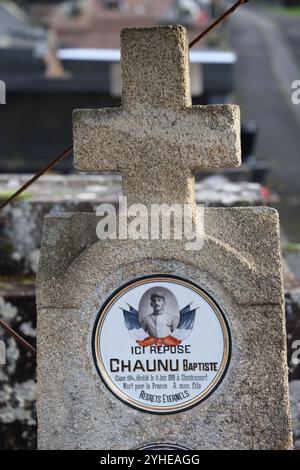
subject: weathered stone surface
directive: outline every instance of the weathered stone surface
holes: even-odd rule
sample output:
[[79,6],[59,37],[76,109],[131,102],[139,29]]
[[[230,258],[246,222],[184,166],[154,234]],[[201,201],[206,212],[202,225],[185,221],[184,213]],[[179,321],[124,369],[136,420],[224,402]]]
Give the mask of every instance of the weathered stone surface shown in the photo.
[[[281,350],[284,346],[278,339],[277,328],[281,329],[280,308],[272,310],[272,333],[268,334],[270,323],[270,311],[264,307],[240,308],[238,313],[231,304],[230,322],[235,342],[230,368],[222,384],[210,398],[192,410],[174,415],[170,420],[163,416],[146,415],[130,408],[119,401],[110,393],[93,370],[92,363],[86,351],[89,347],[91,309],[77,310],[66,309],[63,313],[55,309],[41,310],[40,329],[47,329],[48,336],[44,335],[40,348],[44,351],[39,360],[39,378],[42,382],[39,392],[39,448],[112,449],[128,449],[157,441],[174,443],[196,449],[224,449],[228,448],[245,449],[256,449],[289,448],[291,444],[289,432],[290,425],[282,405],[287,406],[287,387],[277,378],[283,375]],[[242,332],[239,326],[240,314],[247,318]],[[202,280],[190,271],[187,275],[197,282]],[[57,348],[51,348],[51,337],[57,338]],[[64,365],[58,369],[52,366],[59,363],[63,357]],[[256,339],[259,335],[264,340],[264,344]],[[101,301],[101,294],[93,303]],[[261,380],[252,380],[259,374]],[[94,315],[98,308],[94,305]],[[226,303],[227,312],[230,303]],[[274,397],[274,387],[277,391]]]
[[[234,279],[238,279],[238,289],[233,289],[234,300],[240,304],[279,304],[283,302],[281,282],[281,262],[278,237],[279,225],[277,212],[271,208],[255,208],[211,208],[205,209],[204,221],[206,236],[203,248],[198,251],[186,251],[185,240],[96,240],[96,225],[99,220],[95,214],[65,214],[55,217],[50,216],[45,218],[43,241],[43,254],[40,266],[38,297],[39,305],[43,307],[54,305],[71,308],[80,306],[86,295],[93,290],[100,276],[106,276],[118,265],[126,264],[129,252],[131,261],[146,259],[173,259],[206,271],[213,278],[220,279],[227,290],[231,292]],[[86,292],[81,288],[86,285]]]
[[240,119],[238,106],[230,105],[202,106],[191,106],[191,97],[189,76],[188,41],[186,30],[180,26],[167,26],[144,29],[126,29],[122,31],[122,78],[123,84],[122,107],[113,109],[87,110],[74,110],[74,132],[75,166],[80,171],[121,171],[123,176],[123,192],[128,198],[128,202],[149,204],[158,203],[194,203],[195,197],[193,172],[201,168],[214,168],[238,166],[241,160],[240,149]]
[[[2,211],[0,215],[0,244],[1,248],[0,267],[0,275],[35,274],[37,269],[38,263],[43,222],[45,215],[49,214],[53,215],[64,212],[95,212],[99,204],[110,203],[118,207],[119,197],[122,193],[121,176],[116,174],[96,175],[51,175],[45,176],[33,186],[23,199],[16,202]],[[244,182],[237,182],[233,183],[223,177],[207,177],[195,185],[197,203],[204,202],[208,206],[233,206],[263,205],[268,202],[264,197],[261,185],[256,183]],[[3,193],[6,197],[28,180],[31,175],[0,175],[0,200]]]
[[[39,317],[38,370],[39,389],[38,404],[40,448],[112,448],[127,449],[155,441],[159,434],[160,440],[185,445],[190,441],[192,448],[226,448],[249,449],[291,448],[292,442],[289,415],[284,314],[281,287],[277,213],[271,209],[255,208],[251,209],[206,209],[208,237],[202,250],[191,255],[177,242],[165,244],[141,241],[121,243],[117,241],[95,242],[95,217],[90,213],[47,218],[45,224],[38,292]],[[172,421],[161,416],[145,415],[119,402],[107,389],[96,374],[91,356],[91,329],[96,315],[104,300],[123,283],[146,272],[176,274],[192,280],[211,293],[224,310],[229,321],[233,342],[232,360],[225,379],[211,397],[192,410],[172,416]]]

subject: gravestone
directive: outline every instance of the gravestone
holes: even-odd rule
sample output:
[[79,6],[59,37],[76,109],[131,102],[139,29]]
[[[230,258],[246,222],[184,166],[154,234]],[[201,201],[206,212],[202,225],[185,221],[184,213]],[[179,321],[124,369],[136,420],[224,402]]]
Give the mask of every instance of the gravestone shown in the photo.
[[[204,210],[204,234],[201,249],[187,250],[185,238],[133,239],[123,236],[99,240],[95,232],[99,219],[94,214],[72,213],[45,217],[37,291],[38,313],[38,397],[39,449],[291,449],[292,441],[288,392],[278,215],[272,208],[258,208],[208,208]],[[117,171],[122,173],[124,194],[130,204],[144,204],[149,211],[155,204],[191,206],[195,226],[194,170],[235,166],[240,163],[239,111],[237,106],[191,106],[189,82],[187,33],[180,25],[145,29],[124,29],[121,39],[123,98],[121,108],[74,111],[75,166],[82,171]]]

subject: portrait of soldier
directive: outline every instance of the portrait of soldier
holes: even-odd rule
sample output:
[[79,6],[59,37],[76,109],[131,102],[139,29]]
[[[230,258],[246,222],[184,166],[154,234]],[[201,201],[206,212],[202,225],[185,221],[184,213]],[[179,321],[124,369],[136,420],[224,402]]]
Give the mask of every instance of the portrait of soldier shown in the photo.
[[173,294],[165,288],[152,288],[150,293],[148,293],[148,302],[150,303],[150,307],[151,312],[143,315],[141,315],[140,322],[142,327],[151,337],[158,338],[164,338],[172,334],[177,327],[179,322],[179,313],[176,300],[174,298],[172,303],[173,309],[171,310],[167,307],[168,301]]

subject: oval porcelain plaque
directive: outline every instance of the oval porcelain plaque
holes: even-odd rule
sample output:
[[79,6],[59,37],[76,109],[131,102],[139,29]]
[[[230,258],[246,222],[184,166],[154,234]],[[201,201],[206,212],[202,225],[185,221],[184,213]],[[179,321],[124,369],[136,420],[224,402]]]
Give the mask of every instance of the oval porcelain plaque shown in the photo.
[[104,382],[115,395],[126,403],[144,411],[156,413],[171,413],[184,410],[197,404],[209,396],[220,383],[226,371],[230,356],[230,336],[226,320],[221,310],[214,300],[202,289],[189,281],[174,276],[156,275],[137,279],[120,288],[105,304],[100,311],[95,325],[93,337],[93,349],[95,362],[100,375]]

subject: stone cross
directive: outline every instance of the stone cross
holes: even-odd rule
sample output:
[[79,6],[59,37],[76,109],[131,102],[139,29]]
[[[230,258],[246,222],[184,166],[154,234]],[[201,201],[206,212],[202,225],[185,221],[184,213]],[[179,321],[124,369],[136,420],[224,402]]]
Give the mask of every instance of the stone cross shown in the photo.
[[75,110],[74,118],[75,167],[81,171],[120,171],[123,176],[123,191],[129,202],[146,204],[157,203],[194,203],[194,179],[193,172],[202,168],[217,168],[238,166],[240,162],[240,136],[239,107],[230,105],[192,106],[191,99],[189,73],[188,40],[186,30],[181,26],[166,26],[153,28],[125,29],[121,33],[122,107],[116,108],[93,110]]
[[[39,430],[38,443],[40,449],[122,449],[153,448],[153,444],[186,449],[292,449],[292,439],[288,389],[285,324],[278,213],[269,207],[205,208],[205,240],[200,250],[185,250],[185,239],[98,239],[96,213],[51,214],[45,218],[37,287],[38,327],[37,335],[38,363],[37,409]],[[123,102],[121,108],[74,112],[75,161],[78,169],[88,171],[120,171],[123,175],[124,192],[130,203],[152,204],[194,203],[193,170],[238,165],[240,148],[238,107],[232,106],[191,106],[188,72],[187,35],[181,26],[125,30],[122,35]],[[169,311],[181,317],[175,330],[160,318],[156,333],[144,314],[149,307],[162,311],[165,302],[171,303]],[[179,360],[170,377],[168,370],[160,382],[160,361]],[[216,365],[215,381],[207,382],[212,372],[203,372],[202,365]],[[149,377],[148,356],[157,361],[150,372],[159,372]],[[169,351],[168,346],[179,342],[185,351]],[[150,352],[148,348],[158,343],[167,348]],[[140,364],[145,364],[147,375],[140,374]],[[179,389],[175,392],[173,381],[179,379]],[[137,345],[146,351],[136,352]],[[178,411],[176,415],[164,413]]]

